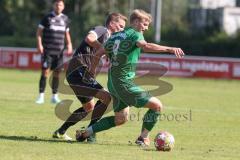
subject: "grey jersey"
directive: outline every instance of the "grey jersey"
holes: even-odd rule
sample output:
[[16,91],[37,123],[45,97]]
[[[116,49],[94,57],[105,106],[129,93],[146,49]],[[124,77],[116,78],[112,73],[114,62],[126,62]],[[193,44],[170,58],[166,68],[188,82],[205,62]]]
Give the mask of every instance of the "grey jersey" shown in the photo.
[[51,12],[42,19],[38,27],[43,29],[43,41],[44,53],[54,55],[62,54],[62,52],[64,48],[65,37],[65,33],[69,31],[69,20],[67,16],[63,14],[57,15],[53,12]]
[[[83,67],[87,68],[91,66],[92,59],[95,53],[96,53],[96,49],[92,47],[88,44],[87,44],[85,40],[82,40],[81,44],[80,45],[75,52],[73,56],[78,59],[78,65],[85,66]],[[94,33],[97,38],[98,41],[102,44],[107,41],[107,40],[110,36],[110,35],[106,27],[102,26],[97,26],[95,27],[88,32],[90,33]]]

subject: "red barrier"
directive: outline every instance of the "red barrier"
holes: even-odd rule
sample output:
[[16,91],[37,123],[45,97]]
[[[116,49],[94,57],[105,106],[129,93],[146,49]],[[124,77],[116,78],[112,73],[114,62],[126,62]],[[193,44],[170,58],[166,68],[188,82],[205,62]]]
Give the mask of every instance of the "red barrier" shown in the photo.
[[[4,68],[8,68],[27,69],[32,69],[36,70],[41,68],[41,54],[38,54],[36,49],[32,48],[20,48],[0,47],[0,67]],[[68,60],[71,57],[65,55],[64,58],[64,62]]]
[[211,57],[191,56],[187,56],[183,59],[178,59],[173,56],[163,56],[149,54],[145,54],[141,57],[141,61],[144,62],[159,63],[163,65],[167,68],[168,68],[168,72],[165,74],[169,76],[191,77],[199,77],[218,78],[239,79],[240,79],[240,59],[234,58],[227,58]]
[[[240,59],[234,58],[227,58],[209,57],[191,56],[187,56],[183,59],[178,59],[174,57],[176,56],[171,55],[149,54],[142,54],[140,60],[140,68],[147,67],[143,65],[141,67],[141,63],[144,64],[148,63],[155,64],[153,63],[164,65],[168,70],[165,75],[169,76],[188,77],[198,77],[219,78],[236,79],[240,79]],[[36,53],[36,49],[26,48],[20,48],[0,47],[0,67],[3,68],[31,69],[40,69],[41,55]],[[159,68],[144,68],[147,70],[151,70],[150,74],[156,74],[159,72]],[[101,70],[103,72],[107,71],[108,65],[104,64]],[[68,56],[64,56],[64,63],[71,57]]]

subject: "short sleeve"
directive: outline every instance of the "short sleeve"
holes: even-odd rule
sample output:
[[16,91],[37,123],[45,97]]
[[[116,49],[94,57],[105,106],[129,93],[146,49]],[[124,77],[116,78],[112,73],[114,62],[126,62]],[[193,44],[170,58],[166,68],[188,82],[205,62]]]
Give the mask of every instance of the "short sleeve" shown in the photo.
[[103,35],[105,35],[107,33],[107,29],[105,27],[101,26],[97,26],[95,27],[91,30],[88,32],[91,33],[96,34],[94,35],[98,38],[97,39]]
[[70,25],[71,21],[66,15],[66,32],[69,32],[70,30]]
[[142,34],[138,32],[136,35],[136,42],[144,40],[144,38],[143,34]]
[[44,17],[40,22],[38,26],[39,28],[43,28],[47,27],[48,23],[48,16],[44,16]]

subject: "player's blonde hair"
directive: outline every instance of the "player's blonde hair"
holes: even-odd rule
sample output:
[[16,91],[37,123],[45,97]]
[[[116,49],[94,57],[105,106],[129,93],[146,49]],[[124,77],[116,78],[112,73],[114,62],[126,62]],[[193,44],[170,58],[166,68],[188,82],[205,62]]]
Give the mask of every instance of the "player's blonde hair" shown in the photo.
[[137,9],[133,10],[132,14],[130,16],[130,24],[132,24],[135,20],[139,19],[138,20],[142,21],[143,20],[147,20],[150,24],[152,22],[152,18],[151,14],[148,13],[141,9]]

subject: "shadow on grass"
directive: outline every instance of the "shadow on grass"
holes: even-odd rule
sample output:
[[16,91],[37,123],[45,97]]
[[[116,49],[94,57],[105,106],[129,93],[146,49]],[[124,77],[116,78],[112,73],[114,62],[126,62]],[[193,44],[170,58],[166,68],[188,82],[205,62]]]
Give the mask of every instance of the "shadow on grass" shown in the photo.
[[[46,139],[40,138],[36,136],[12,136],[0,135],[0,141],[3,140],[18,141],[35,142],[39,142],[56,143],[60,143],[77,144],[83,144],[88,145],[92,143],[85,142],[69,141],[62,140],[58,139]],[[116,141],[100,141],[102,142],[93,143],[93,145],[105,145],[109,146],[107,145],[120,146],[131,146],[138,147],[134,144],[130,143],[126,144],[128,143],[120,143]]]
[[67,141],[56,139],[43,139],[36,136],[28,136],[30,137],[24,136],[12,136],[0,135],[0,140],[2,139],[6,140],[19,141],[23,141],[38,142],[46,142],[61,143],[78,143],[75,141]]

